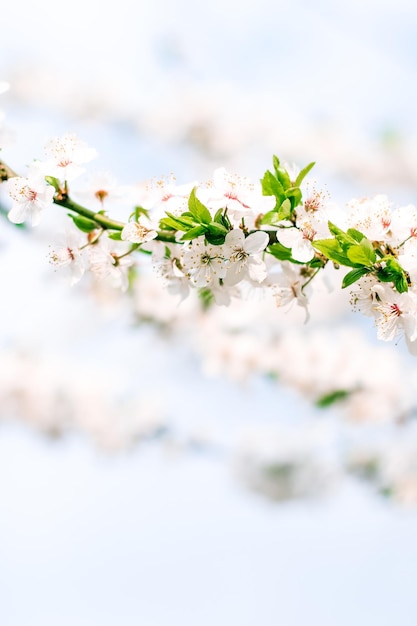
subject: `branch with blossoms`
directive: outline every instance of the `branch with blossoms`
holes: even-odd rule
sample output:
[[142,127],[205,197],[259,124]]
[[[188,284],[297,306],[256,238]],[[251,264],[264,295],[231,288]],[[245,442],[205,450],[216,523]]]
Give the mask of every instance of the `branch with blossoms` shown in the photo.
[[186,297],[191,289],[197,289],[205,303],[229,304],[232,298],[246,297],[249,289],[272,292],[278,306],[287,306],[294,302],[308,311],[308,300],[316,278],[329,264],[345,270],[341,284],[342,288],[351,288],[353,307],[374,318],[379,339],[389,341],[403,333],[411,353],[417,353],[417,210],[412,205],[393,209],[385,196],[379,195],[371,199],[352,200],[343,211],[333,204],[324,193],[304,183],[314,163],[299,171],[291,171],[274,155],[271,170],[267,170],[259,183],[229,173],[223,167],[215,170],[212,181],[178,186],[174,180],[157,182],[137,189],[130,213],[125,221],[114,220],[107,212],[107,203],[111,190],[103,183],[93,192],[101,210],[90,209],[74,200],[71,183],[84,172],[82,165],[96,157],[96,151],[79,140],[75,135],[67,134],[61,138],[50,140],[45,149],[47,160],[33,162],[26,177],[18,176],[5,162],[0,162],[0,178],[13,201],[8,218],[16,224],[28,221],[37,226],[46,208],[54,204],[66,209],[75,229],[65,244],[51,254],[53,264],[71,269],[71,284],[77,283],[87,270],[116,287],[126,290],[129,283],[129,269],[134,265],[136,252],[144,252],[151,257],[153,265],[171,293]]

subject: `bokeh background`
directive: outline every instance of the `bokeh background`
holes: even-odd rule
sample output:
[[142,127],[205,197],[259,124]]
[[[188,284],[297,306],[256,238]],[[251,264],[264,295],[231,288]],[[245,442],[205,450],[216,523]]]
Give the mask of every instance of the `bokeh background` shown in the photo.
[[[382,497],[356,479],[339,475],[340,425],[332,411],[321,416],[301,394],[257,375],[239,384],[221,376],[209,378],[194,340],[186,343],[184,336],[200,334],[191,315],[178,335],[151,325],[133,325],[127,302],[108,294],[70,287],[54,275],[46,260],[53,231],[62,224],[54,215],[33,234],[1,222],[0,276],[2,285],[0,471],[0,624],[4,626],[226,625],[347,626],[415,626],[417,615],[415,586],[417,546],[416,509]],[[0,103],[5,114],[2,156],[19,172],[40,153],[47,138],[73,131],[100,151],[96,169],[112,172],[123,185],[174,172],[179,182],[210,178],[214,167],[222,166],[257,179],[269,165],[271,153],[302,165],[316,159],[316,175],[339,203],[362,194],[387,193],[397,203],[415,202],[417,182],[417,90],[417,6],[409,0],[333,2],[215,0],[211,3],[121,0],[117,3],[90,1],[40,2],[17,1],[2,8],[0,48],[0,77],[12,86]],[[271,454],[268,442],[278,438],[278,457],[284,447],[305,461],[312,429],[316,454],[334,473],[321,497],[289,497],[246,473],[249,460],[235,457],[236,446]],[[296,446],[282,426],[309,430]],[[396,349],[412,371],[416,366],[399,343]],[[363,443],[371,434],[362,427],[353,437]],[[316,487],[316,465],[307,465],[306,472]],[[373,336],[365,320],[359,330]],[[390,437],[390,428],[371,436]],[[69,420],[70,397],[76,417]]]

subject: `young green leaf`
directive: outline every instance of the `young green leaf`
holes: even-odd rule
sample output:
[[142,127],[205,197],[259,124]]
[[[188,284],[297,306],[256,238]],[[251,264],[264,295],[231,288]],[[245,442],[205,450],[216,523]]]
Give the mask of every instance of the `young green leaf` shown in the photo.
[[311,171],[315,164],[315,162],[311,162],[305,167],[301,170],[296,178],[294,187],[299,187],[307,174]]
[[350,267],[355,267],[358,265],[351,261],[346,255],[343,249],[339,243],[337,239],[324,239],[322,240],[317,240],[312,242],[313,247],[323,254],[328,259],[338,264]]
[[262,190],[263,195],[270,196],[274,196],[277,198],[277,202],[275,208],[279,207],[285,199],[285,192],[283,186],[271,172],[268,169],[261,180]]
[[376,254],[374,249],[371,243],[367,238],[363,238],[360,243],[361,244],[352,245],[347,249],[346,253],[349,259],[354,263],[370,267],[375,263],[376,259]]
[[339,389],[328,393],[321,396],[317,399],[315,403],[317,407],[322,408],[326,408],[336,403],[344,400],[349,397],[352,392],[344,389]]
[[108,238],[113,240],[120,241],[122,240],[121,233],[121,231],[115,231],[117,232],[113,232],[109,234],[108,233]]
[[206,233],[206,231],[207,227],[203,225],[199,225],[197,226],[192,228],[187,231],[181,238],[181,240],[191,240],[196,238]]
[[280,260],[287,261],[298,264],[304,264],[298,261],[297,261],[292,258],[292,253],[291,249],[284,246],[279,242],[270,245],[266,250],[276,258]]
[[357,281],[365,275],[370,273],[371,269],[366,267],[357,268],[353,269],[346,274],[343,279],[342,284],[342,288],[346,288]]
[[97,228],[98,226],[96,222],[85,217],[68,213],[68,216],[71,218],[78,229],[84,232],[90,232]]
[[53,186],[56,191],[58,192],[60,189],[60,183],[59,179],[56,178],[51,176],[45,176],[45,180],[49,185]]
[[201,224],[208,224],[212,221],[212,217],[209,211],[199,200],[196,195],[196,188],[194,187],[190,195],[188,203],[188,207],[189,211],[197,223]]

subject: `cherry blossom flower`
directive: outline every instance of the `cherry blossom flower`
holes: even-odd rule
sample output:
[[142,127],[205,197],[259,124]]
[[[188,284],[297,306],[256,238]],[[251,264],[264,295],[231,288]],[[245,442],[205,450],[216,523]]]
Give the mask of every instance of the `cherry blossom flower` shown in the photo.
[[235,220],[236,227],[241,219],[245,218],[245,223],[248,228],[253,228],[255,219],[258,215],[272,210],[276,204],[276,200],[275,196],[267,196],[263,195],[261,185],[255,184],[246,178],[231,174],[224,168],[219,168],[215,170],[213,177],[213,182],[208,184],[206,188],[199,188],[198,192],[198,196],[205,205],[210,209],[216,211],[221,208],[227,208],[229,216]]
[[224,279],[226,272],[225,256],[223,246],[217,246],[205,243],[203,236],[193,240],[184,251],[181,257],[181,261],[184,272],[194,286],[199,288],[208,286],[220,279]]
[[11,177],[5,184],[8,191],[13,201],[12,207],[8,215],[10,221],[17,224],[22,223],[29,218],[33,227],[40,222],[43,211],[53,203],[53,198],[55,191],[53,187],[45,183],[42,178],[29,176],[29,178],[19,177]]
[[99,241],[88,248],[88,252],[90,268],[93,274],[101,281],[108,281],[114,287],[126,291],[128,287],[128,269],[133,265],[134,261],[131,256],[123,256],[122,252],[119,256],[114,250],[113,245],[115,243],[102,236]]
[[298,269],[288,262],[282,262],[281,267],[283,271],[274,276],[272,285],[271,285],[277,306],[280,307],[290,306],[295,302],[300,306],[306,310],[306,322],[309,318],[308,307],[308,298],[301,288],[306,281],[305,277],[302,277]]
[[322,204],[320,195],[320,203],[312,197],[305,203],[304,207],[297,208],[297,217],[295,226],[289,221],[282,221],[281,226],[277,231],[277,237],[280,243],[292,250],[292,257],[299,262],[306,263],[312,260],[316,254],[312,242],[316,239],[326,238],[329,234],[328,225],[329,218],[332,221],[340,221],[340,215],[336,208],[333,204]]
[[122,229],[121,236],[122,240],[128,241],[132,243],[145,243],[155,239],[158,235],[158,233],[151,221],[141,214],[138,221],[131,221]]
[[257,231],[251,234],[246,237],[241,229],[235,229],[226,234],[224,248],[226,257],[228,258],[227,273],[224,280],[226,285],[234,285],[246,278],[253,280],[259,283],[263,281],[267,275],[266,266],[261,257],[261,253],[265,250],[269,242],[269,235],[263,231]]
[[393,241],[394,245],[399,245],[407,240],[412,239],[417,240],[417,208],[411,204],[406,206],[397,208],[392,212],[390,228],[390,234]]
[[113,175],[108,172],[99,172],[89,176],[83,187],[72,190],[73,196],[90,205],[96,205],[100,210],[112,208],[112,212],[118,208],[121,202],[130,207],[130,201],[131,189],[128,187],[120,186]]
[[10,86],[6,81],[0,81],[0,94],[1,94],[9,90]]
[[173,176],[168,179],[163,178],[155,180],[140,186],[132,190],[132,196],[134,199],[134,204],[142,207],[151,212],[154,219],[156,220],[164,217],[167,211],[175,215],[179,215],[188,209],[188,200],[192,189],[198,185],[197,181],[181,185],[177,185]]
[[72,181],[85,171],[80,165],[89,162],[97,156],[97,152],[94,148],[90,148],[87,144],[78,139],[76,135],[67,133],[61,138],[52,139],[46,144],[45,149],[46,154],[52,157],[50,161],[38,163],[45,175],[53,176],[61,180]]
[[367,198],[355,199],[348,203],[347,208],[349,213],[348,220],[348,226],[356,229],[362,233],[368,238],[373,241],[384,241],[390,228],[392,219],[391,210],[391,204],[386,196],[379,194],[372,198]]
[[75,285],[81,279],[84,274],[86,266],[85,260],[82,254],[81,248],[85,242],[82,238],[79,231],[67,231],[65,242],[61,246],[54,249],[49,256],[51,263],[57,267],[62,268],[67,268],[70,275],[70,282],[71,286]]
[[412,343],[417,340],[417,294],[411,291],[400,294],[386,284],[377,284],[372,288],[377,297],[374,302],[373,308],[374,312],[378,338],[384,341],[391,341],[403,331],[408,341]]

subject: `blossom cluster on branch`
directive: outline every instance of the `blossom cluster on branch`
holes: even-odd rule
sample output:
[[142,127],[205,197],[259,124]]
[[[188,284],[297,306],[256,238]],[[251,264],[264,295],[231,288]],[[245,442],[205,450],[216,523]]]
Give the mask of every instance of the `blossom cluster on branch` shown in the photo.
[[[8,218],[15,223],[30,222],[37,225],[45,211],[54,204],[65,208],[75,227],[64,244],[52,251],[51,260],[55,265],[69,268],[72,284],[76,283],[87,270],[116,287],[127,290],[138,258],[151,257],[152,264],[170,292],[185,298],[191,289],[197,289],[205,305],[213,303],[227,305],[235,298],[248,298],[253,292],[273,294],[279,308],[295,303],[308,313],[309,298],[317,275],[325,273],[330,266],[341,270],[341,288],[350,288],[353,308],[374,318],[379,340],[389,341],[403,335],[412,354],[417,353],[417,210],[414,206],[393,207],[385,195],[351,200],[343,210],[311,181],[305,180],[314,164],[310,163],[302,170],[283,166],[277,157],[258,183],[218,168],[209,182],[177,185],[175,179],[160,180],[134,187],[117,188],[110,179],[98,178],[89,194],[97,206],[88,208],[75,200],[78,190],[72,184],[84,171],[83,165],[96,157],[96,151],[69,133],[60,138],[51,139],[45,147],[46,159],[33,161],[26,176],[18,176],[6,163],[0,162],[0,177],[12,200]],[[130,204],[131,208],[124,221],[113,219],[108,213],[109,201],[115,196]]]

